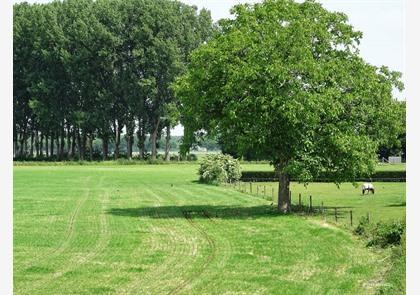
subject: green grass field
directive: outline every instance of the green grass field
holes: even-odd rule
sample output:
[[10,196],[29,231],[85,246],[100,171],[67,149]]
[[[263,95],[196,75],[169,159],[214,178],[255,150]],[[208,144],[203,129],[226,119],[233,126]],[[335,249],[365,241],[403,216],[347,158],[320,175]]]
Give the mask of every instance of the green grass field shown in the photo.
[[[381,251],[365,247],[365,243],[346,230],[313,218],[304,218],[294,215],[277,215],[267,200],[224,187],[210,186],[197,183],[196,165],[97,166],[66,166],[44,167],[30,166],[14,167],[14,294],[374,294],[381,286],[388,264],[389,251]],[[354,196],[343,195],[342,200],[334,200],[346,207],[346,202]],[[316,190],[325,191],[323,187],[314,185],[312,194],[317,195]],[[395,187],[395,192],[402,196],[402,187]],[[374,198],[380,199],[384,192],[378,191]],[[399,204],[400,200],[392,200],[392,204]],[[391,207],[403,213],[403,208]]]

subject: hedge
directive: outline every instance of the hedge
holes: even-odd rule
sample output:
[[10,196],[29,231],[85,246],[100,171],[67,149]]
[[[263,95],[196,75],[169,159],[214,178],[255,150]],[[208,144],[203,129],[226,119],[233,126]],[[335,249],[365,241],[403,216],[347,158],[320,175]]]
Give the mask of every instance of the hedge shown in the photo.
[[[370,181],[393,182],[406,182],[406,171],[377,171],[370,177],[366,177],[356,178],[356,181]],[[257,182],[272,181],[278,181],[278,177],[276,175],[275,171],[243,171],[242,174],[241,181],[253,181]],[[320,176],[316,179],[314,179],[314,182],[332,182],[334,181],[325,174]],[[297,181],[292,176],[291,181]]]

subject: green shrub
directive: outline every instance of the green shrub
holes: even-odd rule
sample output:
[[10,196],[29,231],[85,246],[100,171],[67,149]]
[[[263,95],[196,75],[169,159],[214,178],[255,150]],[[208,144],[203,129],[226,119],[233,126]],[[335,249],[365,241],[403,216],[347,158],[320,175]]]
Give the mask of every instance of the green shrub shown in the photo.
[[180,159],[179,155],[175,154],[170,154],[170,161],[179,161]]
[[187,157],[187,161],[197,161],[198,159],[197,155],[193,154],[188,154]]
[[381,222],[374,224],[369,224],[369,221],[367,217],[362,217],[359,222],[358,226],[354,229],[354,233],[363,236],[368,239],[367,246],[378,246],[384,248],[392,246],[400,245],[405,231],[405,222],[401,221]]
[[359,223],[355,229],[354,228],[354,233],[358,235],[364,236],[368,233],[370,228],[372,227],[370,223],[369,225],[369,220],[367,216],[364,216],[360,218]]
[[381,287],[378,292],[380,294],[387,294],[394,295],[401,294],[406,294],[406,241],[405,230],[404,233],[401,237],[400,245],[393,248],[391,256],[391,264],[389,269],[385,275],[385,280],[386,284]]
[[241,170],[240,165],[238,160],[229,155],[217,154],[209,154],[201,161],[198,173],[200,177],[199,179],[201,182],[210,183],[235,182],[239,180],[241,176]]
[[405,228],[405,223],[397,221],[392,222],[381,222],[377,223],[373,229],[371,237],[369,243],[368,241],[368,246],[372,246],[376,245],[384,248],[393,245],[399,245],[401,242],[402,236],[404,232]]

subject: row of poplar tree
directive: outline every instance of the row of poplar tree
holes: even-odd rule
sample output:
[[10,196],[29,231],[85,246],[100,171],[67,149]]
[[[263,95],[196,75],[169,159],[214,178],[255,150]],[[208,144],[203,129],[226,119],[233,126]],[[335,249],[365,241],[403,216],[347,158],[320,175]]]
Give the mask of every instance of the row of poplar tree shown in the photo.
[[[170,129],[179,122],[178,105],[170,85],[178,75],[184,71],[190,52],[211,37],[215,30],[209,11],[169,0],[66,0],[42,4],[31,4],[23,3],[14,5],[14,31],[13,35],[14,57],[14,157],[19,158],[48,157],[53,156],[59,160],[78,158],[82,160],[92,157],[92,141],[97,138],[101,139],[103,159],[112,153],[115,158],[121,157],[120,144],[123,137],[127,142],[126,156],[131,159],[135,135],[136,136],[141,157],[145,154],[146,135],[150,135],[151,158],[155,160],[157,155],[156,142],[163,134],[166,139],[166,158],[169,158]],[[111,142],[114,150],[108,151]]]

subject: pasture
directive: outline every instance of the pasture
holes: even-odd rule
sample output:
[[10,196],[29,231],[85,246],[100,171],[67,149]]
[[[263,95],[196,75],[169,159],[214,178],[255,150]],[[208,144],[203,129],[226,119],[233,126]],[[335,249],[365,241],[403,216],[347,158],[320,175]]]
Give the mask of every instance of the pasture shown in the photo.
[[[175,165],[112,166],[14,166],[14,294],[373,294],[384,283],[383,275],[389,267],[387,260],[389,252],[366,248],[365,243],[346,230],[313,218],[306,219],[296,215],[276,215],[270,201],[225,187],[204,185],[196,182],[198,165]],[[351,189],[340,197],[334,197],[334,191],[327,189],[329,196],[325,194],[327,184],[318,184],[308,187],[314,195],[322,195],[345,207],[349,201],[355,207],[356,201]],[[404,184],[388,184],[389,204],[398,204],[403,201]],[[379,190],[372,199],[358,197],[363,207],[384,199],[385,191]],[[396,206],[390,208],[395,216],[403,214],[404,208]],[[294,193],[303,188],[296,184],[291,184]],[[394,192],[398,199],[391,199]]]
[[[369,215],[372,222],[396,220],[400,220],[405,219],[406,198],[405,194],[406,186],[406,182],[374,182],[375,190],[375,194],[361,194],[361,182],[357,183],[356,187],[349,183],[343,183],[338,187],[333,183],[309,183],[305,188],[304,184],[292,182],[290,188],[292,195],[292,205],[299,211],[299,193],[301,196],[301,203],[304,208],[304,211],[308,211],[310,203],[310,196],[312,196],[312,204],[314,209],[319,210],[323,207],[326,211],[326,216],[320,216],[328,221],[335,222],[335,215],[334,211],[337,207],[338,223],[344,225],[350,225],[350,221],[349,212],[352,211],[353,219],[353,225],[356,225],[361,217]],[[252,195],[264,198],[275,203],[277,202],[278,183],[274,182],[257,182],[252,184],[252,188],[249,183],[242,183],[235,188],[244,192],[250,194],[252,190]]]

